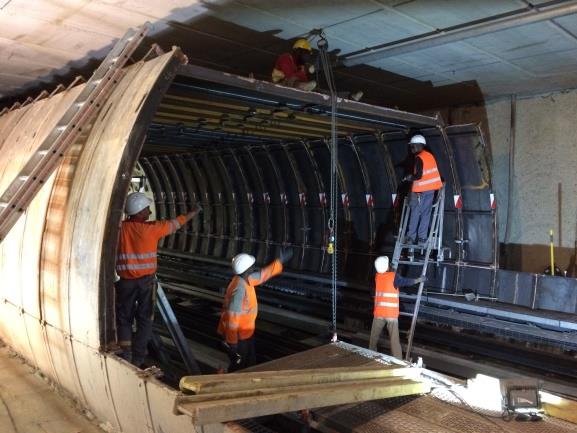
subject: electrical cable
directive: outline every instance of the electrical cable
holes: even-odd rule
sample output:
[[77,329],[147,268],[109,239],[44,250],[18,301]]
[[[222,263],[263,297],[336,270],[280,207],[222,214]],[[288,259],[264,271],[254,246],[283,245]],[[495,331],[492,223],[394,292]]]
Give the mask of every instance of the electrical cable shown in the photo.
[[440,389],[445,389],[458,400],[460,401],[462,405],[466,407],[472,412],[480,416],[498,428],[500,432],[506,433],[505,429],[494,421],[494,419],[502,419],[506,421],[504,417],[505,411],[500,415],[489,415],[474,407],[453,389],[457,385],[446,378],[432,372],[423,373],[422,374],[431,380],[441,384],[441,385],[431,390],[431,395],[448,404],[458,408],[462,408],[461,406],[441,398],[434,395],[434,391]]

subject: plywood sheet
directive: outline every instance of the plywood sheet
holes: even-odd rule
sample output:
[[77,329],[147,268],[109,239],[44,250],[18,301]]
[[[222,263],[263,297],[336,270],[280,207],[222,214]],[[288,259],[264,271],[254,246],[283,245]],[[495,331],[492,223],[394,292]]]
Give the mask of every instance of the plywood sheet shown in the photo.
[[75,325],[74,334],[93,347],[99,347],[99,330],[98,291],[100,287],[100,277],[99,270],[102,257],[115,253],[115,251],[104,251],[102,243],[109,224],[107,217],[111,196],[115,186],[120,180],[117,176],[130,176],[130,173],[118,173],[120,163],[128,140],[144,101],[171,57],[170,54],[141,65],[135,65],[121,82],[121,86],[108,101],[111,109],[104,108],[93,128],[78,164],[78,172],[82,174],[74,179],[74,185],[68,200],[66,220],[67,228],[63,241],[64,249],[67,255],[61,257],[70,263],[70,268],[68,284],[75,289],[70,292],[71,320]]
[[76,370],[81,380],[85,399],[85,404],[97,418],[106,422],[116,430],[120,429],[113,398],[110,387],[107,366],[108,359],[107,355],[91,348],[87,347],[83,344],[73,341],[72,346],[76,362]]

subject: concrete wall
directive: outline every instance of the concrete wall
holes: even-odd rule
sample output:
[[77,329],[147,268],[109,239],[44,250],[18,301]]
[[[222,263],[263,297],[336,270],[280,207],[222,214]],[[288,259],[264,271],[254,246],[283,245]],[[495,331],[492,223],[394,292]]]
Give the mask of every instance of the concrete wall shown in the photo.
[[[36,367],[58,387],[74,397],[82,407],[89,408],[111,433],[195,433],[196,429],[187,417],[179,417],[173,413],[174,402],[179,393],[153,378],[140,375],[136,367],[103,350],[115,341],[105,338],[111,334],[111,316],[108,307],[112,298],[112,275],[103,264],[114,257],[106,240],[120,220],[122,204],[124,193],[119,185],[130,178],[130,170],[143,139],[139,125],[147,125],[166,84],[178,65],[177,50],[155,59],[132,65],[107,98],[88,132],[66,154],[61,164],[0,245],[0,338]],[[82,89],[82,85],[0,116],[0,193],[4,191],[25,163],[35,152]]]
[[[541,272],[549,264],[549,229],[554,229],[556,261],[561,268],[570,270],[568,275],[575,275],[575,255],[577,218],[577,89],[558,93],[522,98],[506,98],[487,102],[482,106],[468,106],[444,109],[441,114],[452,124],[480,122],[493,155],[493,177],[497,200],[499,220],[499,234],[502,245],[502,267],[526,271]],[[510,156],[514,157],[511,190],[509,195]],[[507,215],[509,198],[511,212],[507,230]]]

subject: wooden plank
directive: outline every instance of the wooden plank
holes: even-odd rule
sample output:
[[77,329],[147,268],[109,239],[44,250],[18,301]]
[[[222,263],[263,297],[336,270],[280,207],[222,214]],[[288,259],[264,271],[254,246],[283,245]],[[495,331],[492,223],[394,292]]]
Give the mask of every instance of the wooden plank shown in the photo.
[[392,381],[385,379],[349,383],[345,385],[339,383],[316,386],[312,390],[306,389],[314,387],[303,387],[301,391],[295,390],[287,392],[280,392],[262,395],[212,401],[186,403],[178,404],[177,409],[180,413],[190,416],[194,424],[206,424],[236,420],[295,411],[304,409],[336,405],[409,395],[425,393],[430,391],[430,384],[401,379]]
[[382,368],[369,367],[335,368],[275,371],[252,373],[235,373],[224,375],[186,376],[180,380],[180,390],[198,393],[233,391],[282,386],[330,383],[351,380],[373,379],[402,376],[415,378],[420,374],[420,370],[415,368],[392,366],[382,366]]
[[552,417],[561,419],[572,423],[577,424],[577,403],[576,401],[556,396],[552,396],[555,398],[550,401],[543,402],[543,408],[546,414]]
[[[352,384],[363,384],[374,386],[376,379],[372,378],[365,378],[363,379],[337,382],[321,383],[295,384],[291,384],[290,381],[286,384],[281,384],[277,386],[272,385],[268,385],[252,388],[248,387],[234,390],[228,389],[225,386],[217,392],[209,392],[193,395],[181,396],[177,398],[177,406],[192,403],[197,403],[211,401],[223,401],[233,399],[248,397],[256,397],[273,394],[280,393],[308,392],[323,389],[328,385],[337,385],[344,386]],[[377,379],[383,386],[397,382],[399,380],[410,380],[407,378],[402,378],[391,376]]]

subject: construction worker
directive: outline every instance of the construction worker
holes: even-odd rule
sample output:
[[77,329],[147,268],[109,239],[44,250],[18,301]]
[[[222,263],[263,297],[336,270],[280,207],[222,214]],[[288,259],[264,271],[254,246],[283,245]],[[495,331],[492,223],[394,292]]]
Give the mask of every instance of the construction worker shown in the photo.
[[[161,238],[173,233],[182,227],[202,210],[199,205],[194,205],[192,210],[171,220],[161,221],[147,221],[151,213],[150,208],[152,200],[142,193],[136,191],[127,197],[125,209],[128,219],[122,222],[116,265],[116,271],[120,279],[115,283],[116,293],[116,311],[117,337],[121,352],[120,356],[137,366],[142,367],[146,353],[146,348],[151,337],[154,306],[156,294],[155,273],[157,269],[157,254],[158,242]],[[132,325],[136,318],[136,333],[132,335]]]
[[419,245],[424,245],[428,238],[428,233],[431,211],[434,199],[435,191],[441,189],[443,185],[436,161],[432,153],[424,149],[426,142],[424,135],[414,135],[409,142],[411,152],[414,156],[414,160],[413,173],[404,177],[402,181],[408,181],[412,182],[412,187],[410,197],[410,218],[407,233],[405,239],[405,244],[415,244],[415,239]]
[[305,39],[299,39],[294,42],[291,52],[282,54],[277,58],[272,74],[272,81],[285,86],[298,88],[302,90],[311,91],[317,87],[316,81],[309,79],[309,73],[314,73],[314,66],[309,64],[312,52],[312,48],[309,42]]
[[399,287],[410,286],[421,282],[424,279],[411,279],[403,277],[395,272],[388,272],[389,264],[389,260],[387,256],[380,256],[375,260],[374,264],[376,272],[375,279],[374,316],[372,324],[369,345],[370,350],[376,351],[378,341],[383,329],[386,325],[389,337],[391,352],[395,358],[402,359],[402,350],[399,337],[398,321],[399,313]]
[[280,257],[260,270],[254,270],[255,256],[243,253],[236,255],[232,260],[232,268],[235,275],[229,284],[224,297],[221,315],[217,331],[224,339],[224,343],[230,358],[229,373],[256,364],[256,354],[254,338],[255,324],[258,311],[258,304],[255,290],[255,286],[263,283],[282,272],[284,264],[292,258],[292,249],[282,249]]
[[[311,91],[317,88],[317,81],[309,79],[309,74],[315,73],[315,66],[311,63],[312,48],[307,39],[298,39],[293,45],[292,53],[285,53],[279,56],[272,72],[272,81],[285,86],[298,88],[302,90]],[[364,93],[360,90],[355,92],[343,91],[336,92],[338,97],[358,101],[363,97]],[[316,90],[322,93],[327,94],[326,90]]]

